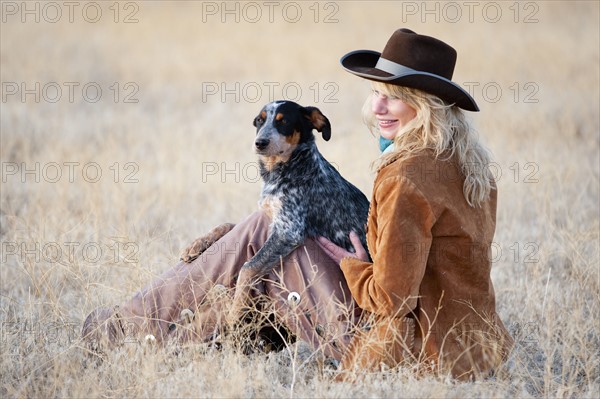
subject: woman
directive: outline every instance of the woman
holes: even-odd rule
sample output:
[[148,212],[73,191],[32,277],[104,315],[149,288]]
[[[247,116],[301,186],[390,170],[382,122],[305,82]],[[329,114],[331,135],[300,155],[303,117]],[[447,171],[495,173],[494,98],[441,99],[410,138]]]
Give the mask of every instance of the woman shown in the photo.
[[352,254],[321,237],[318,242],[331,258],[340,265],[353,297],[360,308],[373,316],[367,330],[356,333],[342,363],[343,368],[378,368],[382,363],[391,366],[416,360],[418,365],[444,372],[449,370],[455,378],[486,376],[506,355],[513,342],[495,312],[495,295],[490,276],[491,263],[489,257],[495,227],[497,191],[488,167],[489,157],[461,110],[479,111],[474,99],[451,80],[456,58],[455,49],[436,39],[401,28],[394,33],[381,53],[370,51],[355,51],[344,56],[340,62],[347,71],[373,81],[373,93],[363,109],[368,126],[380,135],[383,153],[376,163],[377,170],[368,222],[367,240],[373,262],[368,262],[361,244]]
[[[487,167],[489,158],[466,121],[462,109],[477,111],[477,106],[469,94],[451,81],[456,55],[454,49],[439,40],[401,28],[393,34],[381,54],[373,51],[354,51],[342,57],[342,65],[350,72],[373,81],[374,90],[366,106],[367,122],[379,134],[383,154],[376,162],[377,171],[368,221],[367,239],[372,263],[354,235],[355,252],[348,252],[323,238],[311,240],[284,259],[281,271],[267,276],[259,290],[269,299],[269,308],[291,332],[320,349],[324,355],[338,359],[347,376],[354,369],[373,370],[405,364],[427,371],[447,373],[462,379],[488,375],[507,353],[512,342],[495,311],[495,298],[490,276],[489,254],[495,227],[496,189]],[[187,250],[184,258],[200,255],[189,263],[179,263],[128,302],[115,309],[100,309],[89,315],[84,325],[83,335],[90,341],[122,342],[124,337],[145,334],[160,341],[175,337],[207,339],[213,336],[229,297],[225,287],[232,287],[239,268],[265,243],[270,219],[258,211],[219,238],[221,234],[199,250],[202,239]],[[195,328],[184,327],[193,317]]]

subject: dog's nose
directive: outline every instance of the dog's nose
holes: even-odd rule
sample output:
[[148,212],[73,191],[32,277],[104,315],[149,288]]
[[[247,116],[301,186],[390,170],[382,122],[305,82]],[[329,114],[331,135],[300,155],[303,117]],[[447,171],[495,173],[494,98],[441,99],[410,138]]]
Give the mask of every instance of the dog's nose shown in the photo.
[[258,138],[257,140],[256,138],[255,144],[256,148],[260,150],[264,149],[269,145],[270,141],[269,139],[262,138]]

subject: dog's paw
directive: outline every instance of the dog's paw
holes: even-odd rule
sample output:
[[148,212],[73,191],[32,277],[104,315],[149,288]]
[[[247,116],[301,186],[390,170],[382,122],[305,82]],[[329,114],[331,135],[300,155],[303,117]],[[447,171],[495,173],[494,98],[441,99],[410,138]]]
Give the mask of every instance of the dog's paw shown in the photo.
[[181,253],[180,260],[190,263],[200,256],[205,251],[217,241],[234,228],[236,224],[228,223],[224,223],[214,228],[205,235],[197,239]]
[[226,323],[231,327],[241,324],[251,310],[252,300],[249,294],[248,290],[250,287],[241,285],[243,286],[237,286],[233,297],[228,307],[226,314]]
[[241,303],[236,303],[234,302],[229,308],[228,312],[226,314],[226,318],[225,320],[229,330],[233,331],[237,329],[242,322],[244,314],[244,305]]

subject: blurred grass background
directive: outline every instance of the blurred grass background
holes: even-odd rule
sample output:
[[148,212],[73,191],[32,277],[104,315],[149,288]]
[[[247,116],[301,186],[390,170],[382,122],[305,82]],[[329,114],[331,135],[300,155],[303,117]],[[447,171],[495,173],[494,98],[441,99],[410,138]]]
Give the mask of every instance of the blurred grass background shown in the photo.
[[[295,2],[107,2],[76,2],[70,23],[69,8],[59,1],[60,20],[50,2],[3,2],[0,46],[2,178],[0,200],[2,259],[0,274],[1,369],[0,392],[3,396],[428,396],[447,397],[484,396],[597,397],[600,393],[599,257],[600,35],[598,2],[395,2],[391,1]],[[166,353],[126,355],[118,353],[99,369],[82,368],[75,339],[82,321],[94,307],[120,303],[177,260],[180,250],[214,225],[226,221],[236,222],[255,209],[260,189],[252,147],[254,130],[250,123],[265,102],[285,97],[320,108],[333,124],[332,141],[317,140],[322,153],[369,197],[374,176],[369,165],[378,154],[376,141],[363,126],[360,111],[370,84],[342,71],[338,59],[348,51],[359,49],[381,50],[392,32],[401,26],[442,39],[459,51],[453,80],[471,90],[482,111],[471,118],[496,160],[499,204],[493,277],[500,315],[519,342],[503,378],[481,384],[450,385],[436,380],[418,381],[400,370],[359,387],[332,383],[323,374],[307,374],[301,383],[289,385],[289,371],[271,358],[242,358],[231,352],[173,359]],[[57,339],[47,340],[47,326],[63,325]],[[88,101],[97,86],[103,94],[96,102]],[[54,91],[57,84],[63,90],[58,100]],[[214,369],[215,361],[228,371]]]

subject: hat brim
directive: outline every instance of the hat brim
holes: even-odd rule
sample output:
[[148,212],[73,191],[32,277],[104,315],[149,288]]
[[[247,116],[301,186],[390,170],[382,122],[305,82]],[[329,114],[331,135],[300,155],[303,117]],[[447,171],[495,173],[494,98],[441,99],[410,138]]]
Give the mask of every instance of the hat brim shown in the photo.
[[479,108],[470,94],[458,85],[444,77],[426,72],[417,71],[413,71],[395,75],[376,68],[375,67],[382,53],[370,50],[357,50],[346,54],[340,60],[341,64],[346,71],[363,78],[375,81],[418,89],[437,96],[447,103],[455,105],[465,110],[472,111],[479,111]]

